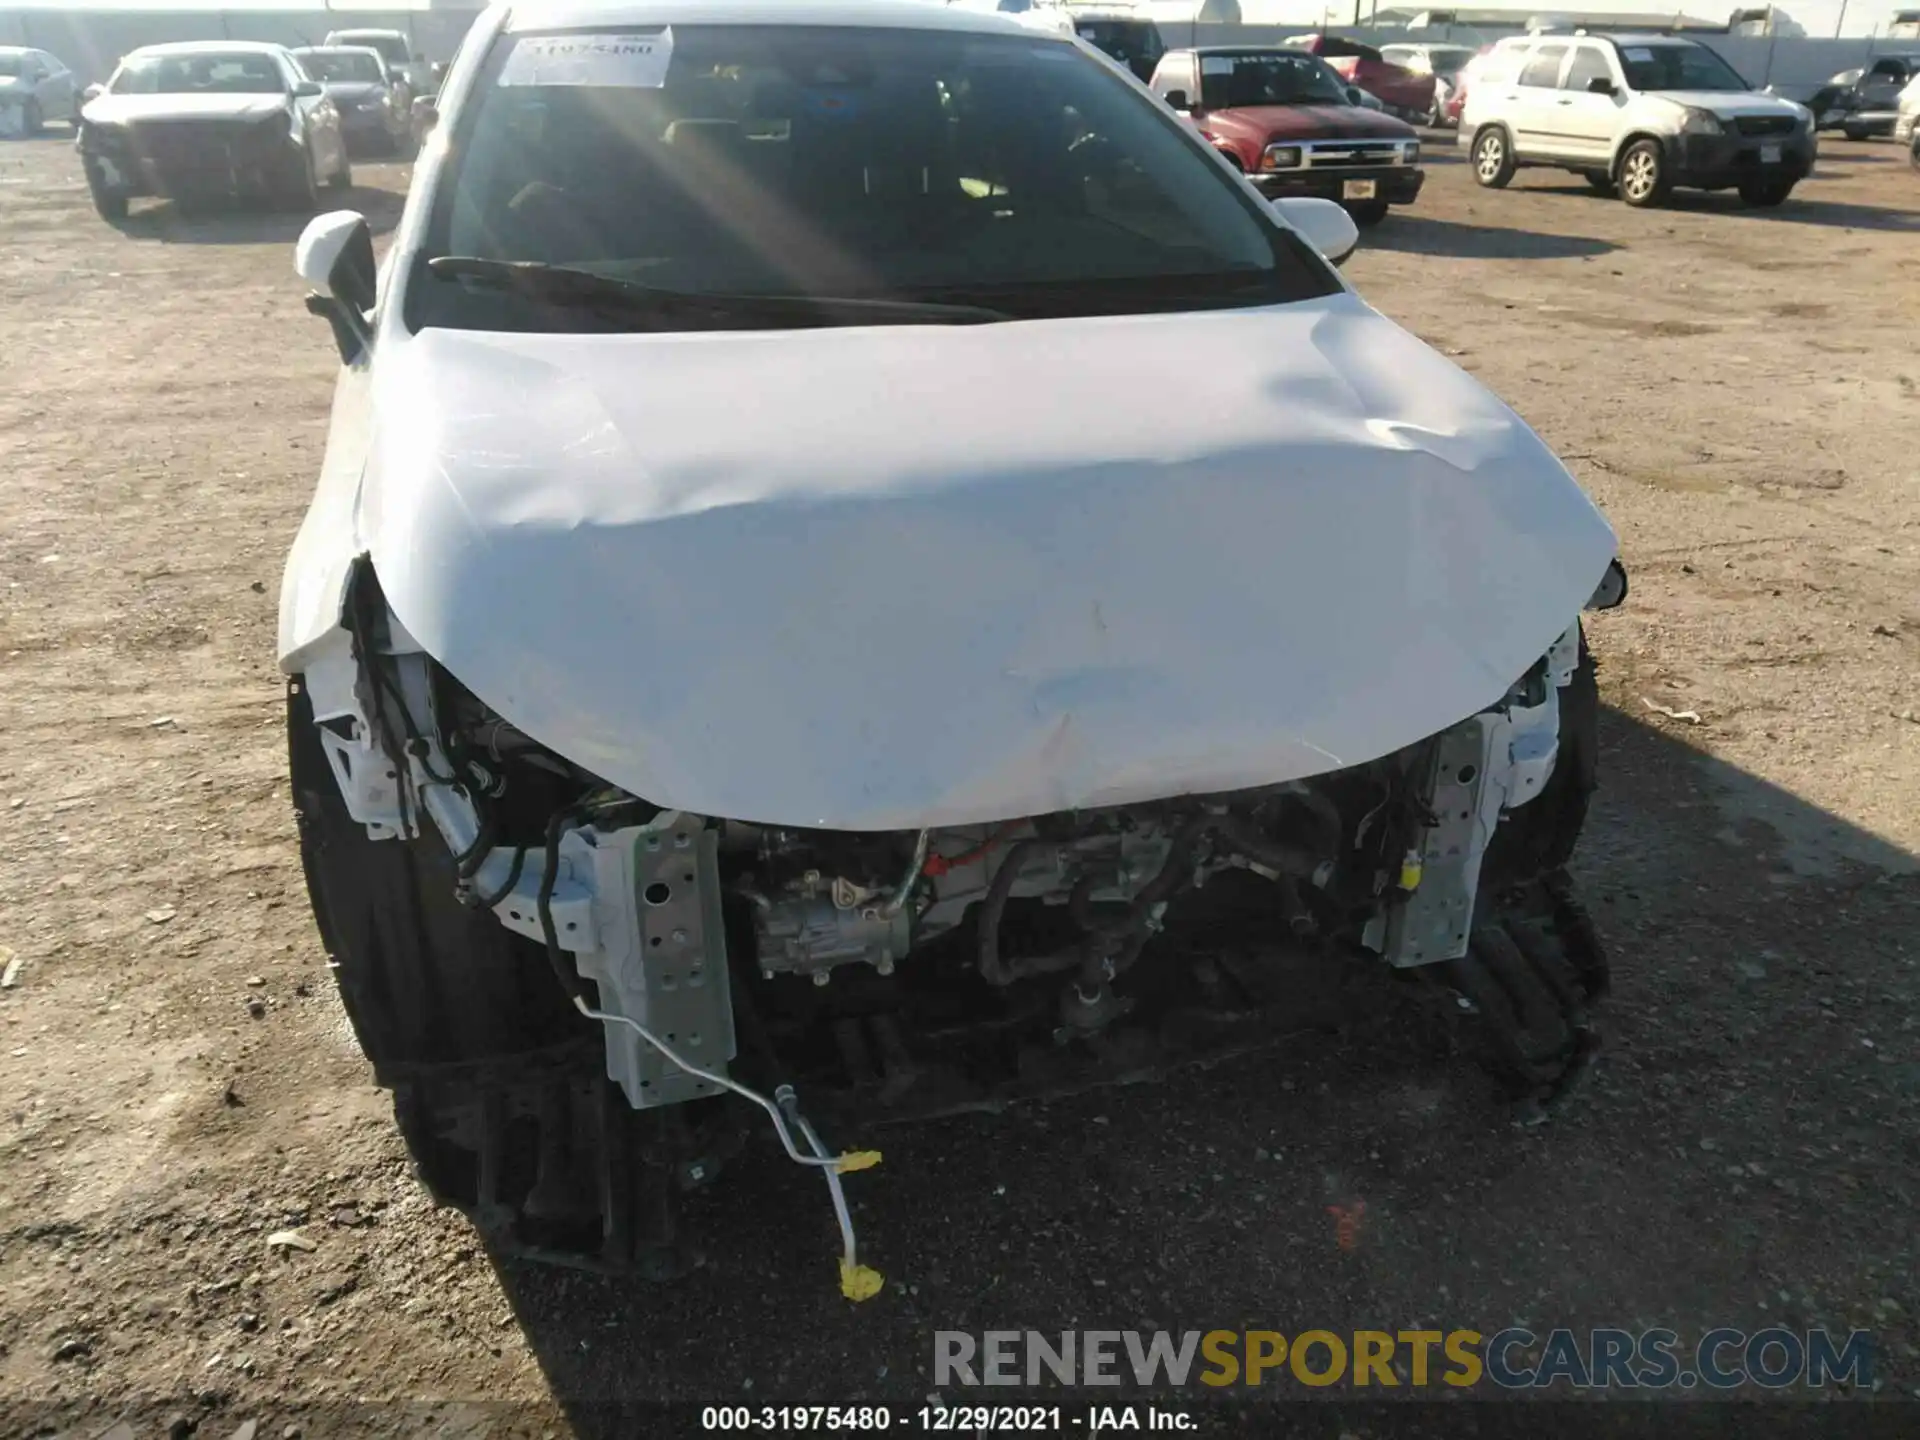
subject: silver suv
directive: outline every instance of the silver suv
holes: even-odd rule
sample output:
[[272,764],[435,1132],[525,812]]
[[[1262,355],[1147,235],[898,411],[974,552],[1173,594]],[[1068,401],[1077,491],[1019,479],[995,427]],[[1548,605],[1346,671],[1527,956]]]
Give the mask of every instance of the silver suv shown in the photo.
[[1696,42],[1660,35],[1589,35],[1577,33],[1515,37],[1499,42],[1465,101],[1460,132],[1481,186],[1504,188],[1522,165],[1553,166],[1583,175],[1599,194],[1617,191],[1630,206],[1658,206],[1675,187],[1709,190],[1735,189],[1752,206],[1778,206],[1811,170],[1816,151],[1812,113],[1795,102],[1757,92],[1716,52]]

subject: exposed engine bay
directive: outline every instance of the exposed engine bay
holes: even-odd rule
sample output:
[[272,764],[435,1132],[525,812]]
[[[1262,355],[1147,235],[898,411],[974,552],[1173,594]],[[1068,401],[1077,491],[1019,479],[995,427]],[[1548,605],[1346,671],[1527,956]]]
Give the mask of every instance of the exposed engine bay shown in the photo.
[[[381,1012],[367,1047],[386,1082],[431,1096],[438,1081],[418,1035],[383,1051],[380,1029],[408,1010],[389,989],[356,1005],[353,986],[384,986],[352,952],[380,949],[371,936],[401,921],[378,901],[347,898],[372,872],[328,866],[350,832],[413,852],[411,905],[428,946],[457,945],[447,927],[489,925],[512,986],[572,1000],[573,1020],[498,1029],[496,1060],[510,1067],[493,1119],[427,1105],[418,1120],[480,1158],[465,1181],[435,1185],[475,1211],[537,1217],[541,1192],[568,1190],[553,1174],[607,1143],[580,1139],[580,1014],[597,1021],[599,1060],[628,1112],[658,1112],[701,1177],[714,1169],[707,1140],[689,1140],[679,1112],[731,1089],[761,1104],[797,1161],[836,1164],[799,1112],[792,1080],[846,1079],[882,1117],[973,1107],[1142,1057],[1141,1040],[1200,999],[1214,1031],[1271,1028],[1271,997],[1180,945],[1156,945],[1211,888],[1242,887],[1275,937],[1335,961],[1372,955],[1400,972],[1434,980],[1488,1025],[1496,1071],[1526,1103],[1556,1099],[1592,1049],[1584,1005],[1605,986],[1604,964],[1560,874],[1592,788],[1590,669],[1576,624],[1494,704],[1419,745],[1321,776],[1237,792],[917,831],[814,831],[662,809],[606,783],[511,726],[414,645],[368,585],[359,585],[342,643],[319,654],[296,684],[294,749],[311,881],[352,1011]],[[510,1128],[521,1110],[543,1131],[519,1199],[460,1194],[502,1182],[475,1123]],[[573,1068],[526,1088],[525,1061],[546,1033],[572,1039]],[[827,1168],[853,1267],[852,1235],[835,1168]],[[421,1024],[464,1024],[451,1001]]]

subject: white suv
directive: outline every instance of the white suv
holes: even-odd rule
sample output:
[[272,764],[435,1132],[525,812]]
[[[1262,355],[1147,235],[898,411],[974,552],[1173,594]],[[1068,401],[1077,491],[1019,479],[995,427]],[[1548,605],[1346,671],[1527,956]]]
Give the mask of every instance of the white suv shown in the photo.
[[1498,43],[1470,89],[1461,118],[1460,143],[1470,148],[1476,180],[1485,187],[1504,187],[1522,165],[1552,166],[1580,173],[1601,194],[1617,189],[1630,206],[1657,206],[1675,186],[1711,190],[1734,188],[1752,206],[1778,206],[1812,167],[1816,151],[1811,112],[1794,102],[1757,92],[1715,52],[1696,42],[1660,35],[1588,35],[1580,33],[1509,38]]

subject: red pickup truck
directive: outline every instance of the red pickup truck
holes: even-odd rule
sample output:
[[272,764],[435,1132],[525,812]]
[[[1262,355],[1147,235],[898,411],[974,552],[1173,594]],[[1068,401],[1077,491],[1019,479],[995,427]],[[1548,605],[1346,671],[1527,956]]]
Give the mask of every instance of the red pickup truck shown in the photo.
[[1149,83],[1154,91],[1194,123],[1205,137],[1268,196],[1305,195],[1340,201],[1360,226],[1378,223],[1392,206],[1415,201],[1424,181],[1417,132],[1405,122],[1357,103],[1347,84],[1322,60],[1292,48],[1277,46],[1221,46],[1171,50],[1160,61]]
[[1433,74],[1388,61],[1379,49],[1354,41],[1318,32],[1289,38],[1286,45],[1323,58],[1343,79],[1371,93],[1391,111],[1405,118],[1424,117],[1432,112],[1435,86]]

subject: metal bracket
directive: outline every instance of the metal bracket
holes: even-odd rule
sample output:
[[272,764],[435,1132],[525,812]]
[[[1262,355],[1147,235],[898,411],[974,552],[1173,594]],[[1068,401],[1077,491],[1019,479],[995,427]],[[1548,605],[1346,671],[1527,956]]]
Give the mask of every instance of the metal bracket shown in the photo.
[[1426,790],[1435,822],[1424,831],[1418,847],[1418,884],[1368,926],[1365,940],[1396,968],[1420,966],[1462,956],[1468,948],[1482,859],[1507,797],[1508,766],[1502,762],[1499,775],[1490,773],[1495,758],[1505,762],[1511,723],[1505,715],[1490,711],[1476,715],[1443,733],[1438,739]]
[[[692,1062],[722,1075],[736,1052],[718,865],[718,831],[699,816],[665,811],[647,824],[607,834],[575,830],[593,863],[594,913],[599,945],[574,955],[579,974],[598,985],[602,1009],[628,1016],[661,1037]],[[608,1075],[622,1086],[629,1103],[640,1110],[718,1094],[717,1086],[678,1069],[626,1025],[604,1025]]]
[[[417,826],[410,826],[404,809],[397,761],[383,751],[372,728],[361,687],[361,673],[346,631],[337,631],[332,640],[309,658],[303,675],[319,739],[349,814],[367,829],[370,840],[384,840],[417,833]],[[343,736],[326,722],[349,719],[349,733]]]

